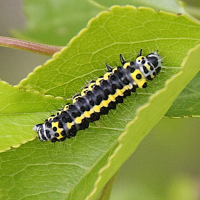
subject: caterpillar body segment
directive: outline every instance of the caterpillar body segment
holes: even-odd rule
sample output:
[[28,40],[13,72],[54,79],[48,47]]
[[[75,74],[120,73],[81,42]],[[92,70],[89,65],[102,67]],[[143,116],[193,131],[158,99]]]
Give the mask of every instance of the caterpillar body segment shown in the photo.
[[63,110],[57,112],[56,116],[52,116],[45,120],[45,123],[37,124],[33,129],[37,131],[39,139],[42,141],[49,141],[54,142],[59,141],[63,141],[67,138],[74,137],[79,130],[83,130],[89,127],[89,123],[99,120],[100,116],[108,114],[111,109],[115,109],[118,103],[123,103],[123,99],[131,95],[131,92],[135,92],[137,88],[146,88],[147,84],[146,80],[152,80],[159,72],[161,68],[161,57],[156,53],[158,52],[148,54],[146,57],[142,55],[142,51],[141,49],[135,61],[126,62],[120,54],[120,60],[123,65],[113,68],[106,63],[107,71],[104,75],[99,77],[96,81],[92,81],[87,84],[80,94],[73,96],[73,105],[66,105]]

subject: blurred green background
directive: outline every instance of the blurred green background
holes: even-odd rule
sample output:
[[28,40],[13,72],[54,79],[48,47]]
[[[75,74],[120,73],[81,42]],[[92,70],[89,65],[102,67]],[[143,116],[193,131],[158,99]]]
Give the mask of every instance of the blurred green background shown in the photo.
[[[173,199],[178,200],[200,200],[200,118],[189,118],[175,119],[163,118],[153,129],[145,139],[139,146],[135,153],[127,160],[120,170],[115,182],[111,196],[111,200],[130,200],[135,199],[140,200],[152,200],[163,199],[169,200]],[[18,83],[22,79],[37,66],[45,62],[49,57],[23,51],[0,47],[0,69],[1,79],[13,85]],[[9,31],[13,29],[23,29],[25,26],[25,17],[23,14],[23,5],[21,0],[0,0],[0,35],[5,36],[10,36]],[[197,5],[198,1],[188,1],[189,4],[193,5]]]
[[122,199],[130,200],[134,199],[149,200],[157,200],[161,199],[174,200],[200,200],[200,123],[200,119],[198,118],[169,119],[165,118],[160,121],[152,130],[139,146],[133,155],[125,163],[120,170],[113,188],[111,200]]

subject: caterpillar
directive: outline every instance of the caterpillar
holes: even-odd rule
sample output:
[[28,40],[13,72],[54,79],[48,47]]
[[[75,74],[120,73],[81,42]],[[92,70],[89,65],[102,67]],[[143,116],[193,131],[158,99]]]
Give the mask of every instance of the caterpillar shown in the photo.
[[67,104],[62,110],[57,112],[57,114],[52,116],[45,120],[46,123],[38,124],[32,129],[36,130],[40,141],[45,141],[57,142],[63,141],[67,138],[74,137],[79,130],[83,130],[89,127],[89,124],[95,121],[99,120],[101,115],[106,115],[111,109],[115,109],[118,103],[123,103],[124,98],[131,95],[131,92],[136,92],[137,88],[147,88],[147,80],[153,80],[158,73],[161,69],[161,57],[156,53],[158,52],[151,53],[146,56],[142,56],[142,49],[141,49],[135,61],[128,62],[124,60],[123,56],[120,53],[120,61],[122,65],[114,68],[107,64],[105,64],[107,68],[107,72],[102,76],[99,77],[96,81],[92,80],[86,85],[80,94],[76,95],[72,98],[74,104]]

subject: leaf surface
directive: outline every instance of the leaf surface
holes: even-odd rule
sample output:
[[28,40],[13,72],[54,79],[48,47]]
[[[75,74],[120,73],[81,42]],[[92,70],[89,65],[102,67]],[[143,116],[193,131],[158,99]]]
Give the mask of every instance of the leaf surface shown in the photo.
[[[168,80],[166,81],[165,88],[157,92],[153,95],[149,99],[148,103],[138,109],[136,116],[126,127],[124,133],[120,135],[119,140],[119,145],[115,151],[110,157],[108,162],[106,166],[101,169],[99,173],[99,177],[95,184],[95,188],[89,196],[88,199],[94,199],[94,198],[100,190],[126,160],[135,150],[140,143],[156,123],[161,119],[163,115],[169,108],[175,99],[194,76],[199,71],[200,67],[200,61],[196,62],[195,59],[199,55],[200,51],[200,44],[191,50],[190,50],[187,56],[182,63],[181,67],[182,67],[181,71]],[[191,63],[193,67],[191,69]]]
[[[62,199],[84,199],[91,193],[90,197],[93,198],[106,182],[135,149],[151,129],[165,113],[175,98],[198,71],[200,67],[199,61],[194,59],[200,54],[198,46],[192,51],[180,66],[188,51],[199,43],[200,35],[200,29],[199,24],[184,16],[159,12],[146,8],[137,9],[130,6],[123,7],[115,6],[108,12],[103,12],[91,21],[87,27],[60,52],[55,54],[53,58],[38,68],[19,84],[20,88],[40,92],[42,101],[36,101],[37,107],[32,110],[34,117],[32,123],[43,123],[44,115],[56,109],[48,108],[48,102],[44,105],[42,100],[49,98],[42,95],[50,95],[56,97],[70,98],[76,91],[80,92],[85,83],[91,79],[95,79],[105,72],[104,61],[113,66],[121,64],[117,58],[122,52],[126,60],[134,60],[139,50],[143,47],[145,55],[158,49],[163,59],[163,69],[160,73],[152,82],[148,82],[148,91],[137,89],[137,95],[133,95],[127,98],[123,104],[118,106],[116,110],[111,111],[108,116],[102,116],[101,120],[91,125],[89,129],[78,132],[76,137],[54,146],[50,143],[40,142],[36,140],[27,143],[16,149],[12,149],[1,154],[1,181],[0,185],[2,198],[7,196],[33,199],[47,199],[51,198]],[[60,108],[64,101],[55,99],[54,103]],[[100,174],[97,172],[106,165]],[[164,90],[163,89],[167,80],[169,80]],[[94,182],[98,179],[96,185],[94,189]],[[189,67],[192,62],[193,68]],[[125,129],[127,122],[129,125]],[[124,132],[120,138],[119,135]]]
[[55,98],[48,96],[41,95],[38,93],[28,92],[21,89],[17,87],[13,87],[2,81],[0,83],[1,92],[0,93],[0,116],[1,120],[0,133],[0,152],[4,151],[13,147],[18,147],[22,144],[34,139],[35,139],[36,135],[32,129],[35,124],[35,120],[40,116],[47,117],[54,108],[55,111],[56,106],[60,105],[61,103],[65,103],[63,99]]
[[[199,117],[200,115],[200,74],[199,72],[185,88],[173,103],[169,110],[167,112],[165,116],[170,117],[189,117],[187,116],[194,117]],[[197,59],[198,58],[194,58],[195,63]],[[191,67],[193,67],[193,65],[191,62]]]

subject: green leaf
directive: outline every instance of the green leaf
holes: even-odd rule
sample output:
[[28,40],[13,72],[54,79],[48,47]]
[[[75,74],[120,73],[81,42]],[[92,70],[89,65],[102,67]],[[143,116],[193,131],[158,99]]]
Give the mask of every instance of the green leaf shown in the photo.
[[[46,117],[51,113],[46,110],[52,111],[59,104],[64,103],[63,99],[56,99],[49,96],[42,96],[37,93],[30,92],[26,92],[17,87],[13,87],[4,82],[0,82],[0,86],[1,90],[0,95],[0,116],[1,120],[0,133],[0,152],[4,151],[13,147],[18,147],[28,141],[35,139],[36,135],[32,130],[36,120],[37,120],[39,115],[40,116]],[[40,110],[40,112],[37,111]]]
[[184,16],[179,16],[172,14],[168,14],[164,12],[157,12],[151,9],[143,8],[137,9],[128,5],[127,7],[114,7],[108,12],[103,12],[97,17],[90,21],[87,28],[81,31],[79,35],[73,39],[71,41],[68,46],[64,48],[61,52],[56,53],[53,58],[46,63],[41,67],[37,68],[36,70],[20,83],[21,88],[35,90],[43,94],[48,94],[54,96],[71,97],[75,92],[80,91],[86,82],[103,74],[105,70],[104,62],[114,66],[120,64],[118,57],[121,52],[127,60],[134,60],[139,50],[143,48],[145,53],[149,53],[158,49],[163,59],[163,65],[167,67],[168,66],[179,67],[188,50],[196,45],[200,42],[200,28],[199,24]]
[[[165,116],[172,117],[180,117],[191,116],[195,117],[200,116],[200,84],[200,73],[198,73],[194,78],[185,88],[178,97],[173,103],[169,110],[167,112]],[[194,61],[195,63],[198,58],[198,57],[194,59]],[[193,68],[192,62],[191,65]]]
[[[153,51],[157,48],[163,58],[163,65],[176,67],[179,66],[187,51],[194,46],[199,43],[200,34],[199,36],[200,29],[199,24],[184,16],[178,16],[161,12],[157,12],[146,9],[136,9],[131,11],[124,9],[123,12],[116,9],[110,13],[104,11],[101,15],[90,22],[88,28],[83,31],[74,39],[70,43],[61,53],[55,54],[54,58],[41,67],[36,69],[34,73],[20,83],[23,88],[28,89],[36,90],[44,94],[49,94],[55,96],[69,97],[73,96],[75,92],[80,91],[83,86],[88,80],[93,79],[103,74],[105,70],[104,61],[112,65],[120,64],[117,58],[121,52],[127,60],[132,60],[136,58],[132,55],[136,55],[140,48],[142,48],[147,52]],[[179,117],[183,115],[187,116],[192,114],[199,115],[199,110],[193,107],[196,102],[198,108],[198,102],[193,97],[193,101],[191,101],[191,95],[187,101],[184,94],[182,99],[175,104],[167,115]],[[189,111],[187,113],[183,106],[188,106]],[[183,109],[176,109],[181,106]],[[197,91],[194,95],[198,95]]]
[[[92,190],[91,199],[99,191],[106,182],[136,148],[140,142],[165,113],[175,98],[198,71],[200,64],[197,58],[200,52],[199,47],[192,51],[183,63],[184,71],[179,68],[189,49],[199,43],[199,24],[184,16],[179,16],[162,12],[157,12],[151,9],[144,8],[136,9],[130,6],[122,7],[115,6],[108,12],[104,12],[90,22],[88,27],[72,40],[69,45],[42,66],[38,68],[24,80],[20,84],[20,88],[34,90],[44,94],[69,98],[77,91],[80,92],[86,81],[103,74],[105,70],[104,61],[114,66],[119,65],[117,58],[121,52],[127,60],[134,60],[140,48],[144,48],[144,53],[147,54],[158,49],[163,58],[164,66],[162,71],[152,82],[148,82],[148,92],[143,90],[137,90],[137,95],[133,95],[127,98],[122,105],[118,106],[116,110],[111,111],[108,116],[102,116],[101,120],[91,125],[89,129],[78,132],[76,137],[66,141],[65,145],[57,143],[53,147],[51,143],[40,142],[37,140],[29,142],[16,149],[12,149],[1,154],[1,181],[0,185],[2,198],[11,198],[47,199],[51,198],[62,199],[85,199]],[[44,113],[54,110],[47,109],[48,101],[43,108],[37,107],[34,111],[34,123],[41,123]],[[172,75],[176,75],[168,83],[163,90],[165,83]],[[52,104],[57,103],[58,107],[63,103],[56,100]],[[99,176],[98,171],[104,167]],[[109,166],[105,165],[109,158]],[[96,185],[94,189],[94,182],[98,179]],[[129,121],[129,127],[124,128]],[[192,62],[193,68],[189,67]]]
[[22,31],[11,31],[15,36],[22,39],[30,40],[43,43],[55,45],[66,45],[72,37],[78,33],[81,29],[85,27],[87,23],[91,18],[96,16],[100,11],[107,10],[110,6],[117,5],[121,5],[148,6],[152,8],[177,13],[185,13],[183,7],[173,0],[165,1],[167,0],[159,0],[161,1],[152,0],[138,1],[140,0],[110,1],[91,1],[68,0],[58,0],[54,1],[44,0],[43,1],[37,0],[25,0],[25,12],[27,17],[27,29]]
[[155,0],[142,0],[144,1],[138,0],[124,0],[123,2],[120,0],[113,0],[108,1],[104,0],[96,0],[98,1],[95,1],[104,6],[110,7],[114,5],[119,5],[123,6],[127,5],[131,5],[139,7],[143,6],[152,8],[165,11],[176,13],[184,13],[186,14],[183,5],[184,7],[184,3],[180,1],[168,0],[170,1],[162,0],[159,1]]
[[[95,184],[95,188],[89,196],[88,199],[93,199],[103,186],[113,175],[126,160],[135,150],[139,144],[144,138],[156,123],[161,119],[163,115],[169,108],[180,92],[188,83],[200,69],[200,61],[195,62],[195,58],[200,54],[200,45],[191,50],[187,56],[181,64],[182,70],[166,82],[165,88],[157,92],[151,96],[148,103],[138,109],[136,117],[128,124],[125,131],[119,138],[119,145],[112,156],[111,155],[107,164],[99,173],[99,177]],[[145,126],[143,125],[145,121]],[[193,66],[191,69],[191,65]]]

